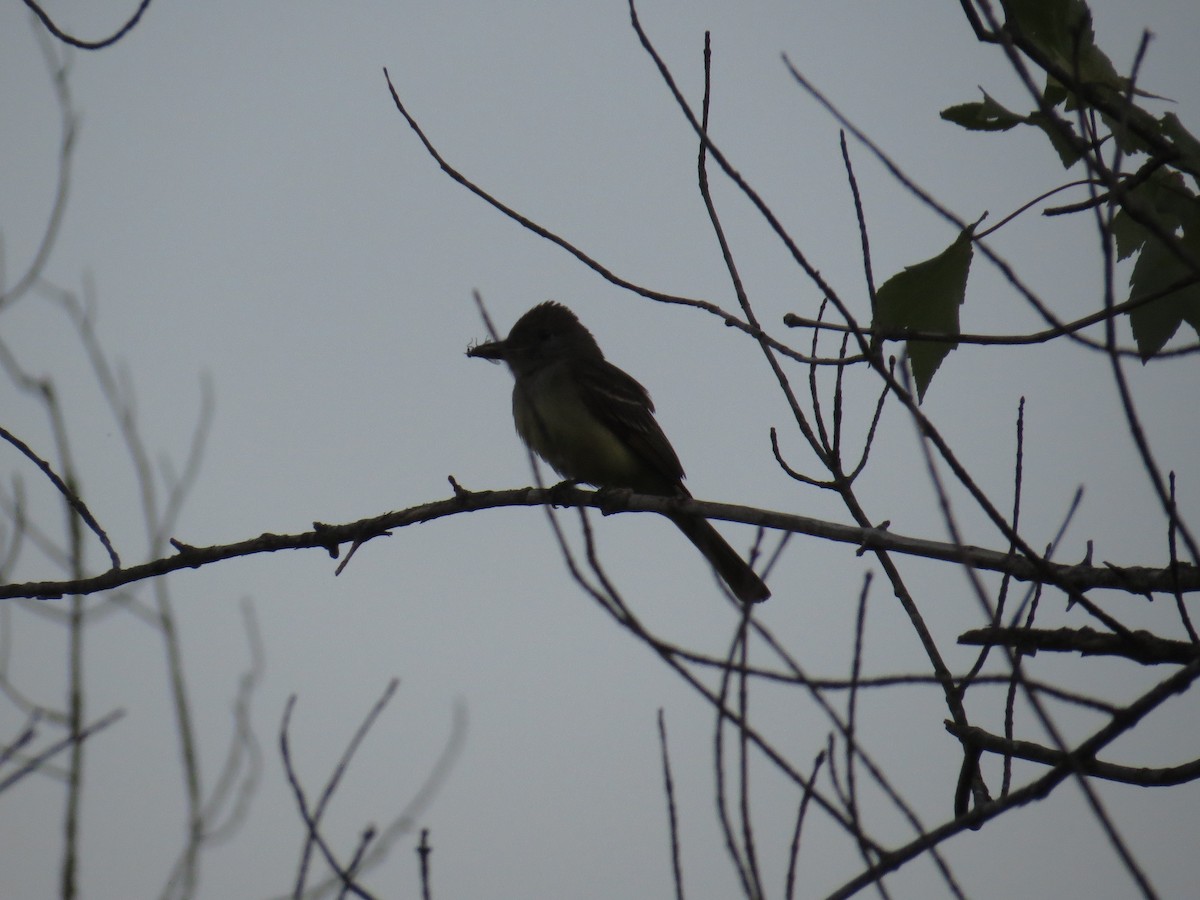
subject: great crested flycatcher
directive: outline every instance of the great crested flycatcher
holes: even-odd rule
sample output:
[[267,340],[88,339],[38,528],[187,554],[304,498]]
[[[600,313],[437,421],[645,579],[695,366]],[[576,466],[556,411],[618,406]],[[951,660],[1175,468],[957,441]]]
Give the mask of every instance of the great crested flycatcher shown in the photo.
[[[516,322],[506,340],[485,343],[468,349],[467,356],[506,361],[514,375],[513,412],[516,430],[525,443],[565,478],[606,488],[682,498],[692,497],[682,482],[685,473],[675,452],[653,415],[654,406],[646,389],[632,377],[606,360],[593,336],[566,306],[549,300],[531,309]],[[705,518],[694,514],[670,513],[666,514],[707,559],[736,596],[745,604],[769,598],[769,588]]]

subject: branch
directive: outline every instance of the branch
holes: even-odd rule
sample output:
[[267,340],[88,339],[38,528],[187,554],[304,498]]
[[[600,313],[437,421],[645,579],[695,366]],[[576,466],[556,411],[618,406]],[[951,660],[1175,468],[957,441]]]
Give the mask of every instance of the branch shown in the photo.
[[[1103,779],[1141,786],[1173,786],[1188,783],[1200,777],[1200,759],[1176,766],[1156,768],[1128,766],[1103,762],[1093,758],[1077,760],[1083,774]],[[976,726],[971,726],[964,729],[947,720],[945,724],[947,731],[965,743],[990,752],[1055,766],[1067,765],[1067,754],[1029,741],[1005,739]]]
[[924,854],[929,848],[969,829],[973,829],[1011,809],[1042,799],[1073,773],[1081,771],[1097,752],[1137,725],[1142,719],[1172,696],[1186,692],[1200,675],[1200,660],[1181,669],[1149,690],[1123,709],[1106,725],[1064,756],[1060,762],[1038,779],[988,804],[976,807],[969,812],[892,851],[876,865],[864,871],[827,896],[829,900],[838,900],[849,897],[866,886],[876,883],[885,874]]
[[[712,301],[681,296],[653,290],[630,281],[592,257],[563,237],[529,218],[492,195],[456,169],[444,158],[409,110],[404,105],[385,66],[384,73],[394,105],[421,142],[426,151],[448,177],[530,232],[549,241],[572,255],[588,268],[613,285],[657,302],[694,307],[718,316],[724,325],[735,328],[769,344],[772,349],[803,363],[811,361],[763,331],[756,325],[744,321]],[[820,360],[823,364],[835,362],[831,360]]]
[[860,552],[886,550],[1005,573],[1020,581],[1052,581],[1055,585],[1080,591],[1099,588],[1140,594],[1200,591],[1200,567],[1184,563],[1167,568],[1074,565],[1035,560],[969,545],[958,545],[892,534],[886,527],[864,528],[752,507],[650,495],[608,496],[561,485],[549,489],[531,488],[473,492],[458,488],[453,497],[335,526],[314,521],[312,531],[295,534],[264,533],[254,538],[230,544],[196,547],[172,539],[177,554],[85,578],[0,585],[0,598],[56,599],[68,595],[93,594],[184,569],[201,567],[232,558],[289,550],[321,548],[337,559],[339,545],[388,535],[391,530],[476,510],[525,506],[593,507],[605,512],[695,513],[710,519],[756,525],[856,545]]
[[1144,664],[1171,664],[1184,665],[1200,659],[1200,645],[1187,641],[1165,639],[1144,630],[1131,631],[1127,636],[1101,632],[1091,628],[1030,629],[1017,627],[989,627],[970,630],[962,634],[957,641],[962,645],[1003,645],[1028,653],[1043,651],[1077,652],[1085,656],[1096,655],[1119,656]]
[[134,14],[114,33],[108,37],[97,41],[88,41],[77,38],[59,29],[46,12],[33,0],[24,0],[25,4],[38,18],[52,35],[65,43],[81,49],[92,50],[98,50],[110,46],[118,41],[136,26],[150,4],[150,0],[142,0]]
[[39,31],[35,31],[45,64],[52,79],[61,118],[61,136],[59,145],[57,184],[48,219],[37,248],[24,273],[10,290],[0,289],[0,310],[8,306],[22,296],[39,280],[58,238],[66,208],[71,176],[73,155],[77,136],[78,118],[72,103],[68,74],[68,65],[66,61],[59,62],[51,42]]
[[8,442],[37,466],[47,477],[68,503],[98,538],[108,553],[113,568],[120,568],[120,559],[108,536],[78,494],[56,473],[48,462],[37,455],[26,443],[0,425],[0,438]]
[[279,737],[281,754],[286,774],[307,832],[300,862],[294,896],[302,897],[313,846],[317,847],[338,877],[343,895],[348,892],[365,899],[372,895],[355,883],[356,869],[366,842],[375,838],[374,827],[367,828],[354,862],[347,866],[341,865],[319,829],[320,821],[329,802],[358,748],[399,686],[398,679],[392,678],[346,746],[325,786],[315,807],[310,805],[294,768],[290,749],[289,726],[296,699],[295,693],[287,700]]
[[66,736],[27,760],[15,771],[0,779],[0,792],[2,792],[27,775],[39,769],[52,757],[68,747],[75,747],[94,734],[110,726],[126,715],[124,709],[116,709],[89,725]]
[[[1103,349],[1104,345],[1079,336],[1077,332],[1127,313],[1200,282],[1200,276],[1188,276],[1182,277],[1158,290],[1126,300],[1069,322],[1062,322],[1043,330],[1024,334],[948,333],[913,329],[896,329],[880,328],[862,329],[863,333],[877,340],[906,341],[922,341],[981,345],[1027,345],[1043,343],[1069,335],[1093,348]],[[823,321],[788,313],[783,318],[784,326],[791,328],[805,327],[847,334],[853,334],[856,327]],[[1182,347],[1163,351],[1155,355],[1154,359],[1193,354],[1200,350],[1200,344],[1192,343]],[[1124,356],[1141,356],[1137,348],[1119,348],[1118,352]]]

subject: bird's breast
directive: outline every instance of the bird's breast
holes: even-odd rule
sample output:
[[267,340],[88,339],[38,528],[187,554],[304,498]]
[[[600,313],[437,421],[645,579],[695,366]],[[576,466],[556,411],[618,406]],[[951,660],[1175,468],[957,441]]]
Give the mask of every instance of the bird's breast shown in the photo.
[[513,411],[516,430],[528,446],[565,478],[578,480],[600,487],[621,487],[644,491],[645,465],[588,406],[569,376],[550,370],[532,376],[514,386]]

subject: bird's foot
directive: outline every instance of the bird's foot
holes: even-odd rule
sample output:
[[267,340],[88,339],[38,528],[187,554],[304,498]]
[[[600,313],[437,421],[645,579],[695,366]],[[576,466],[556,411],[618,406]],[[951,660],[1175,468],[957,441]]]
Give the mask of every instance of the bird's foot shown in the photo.
[[570,502],[575,499],[575,492],[578,486],[581,482],[577,480],[569,479],[560,482],[548,488],[547,491],[552,506],[565,506],[574,505]]
[[635,493],[631,489],[623,487],[603,487],[597,489],[596,496],[598,507],[602,515],[606,516],[623,511],[627,508],[629,498]]

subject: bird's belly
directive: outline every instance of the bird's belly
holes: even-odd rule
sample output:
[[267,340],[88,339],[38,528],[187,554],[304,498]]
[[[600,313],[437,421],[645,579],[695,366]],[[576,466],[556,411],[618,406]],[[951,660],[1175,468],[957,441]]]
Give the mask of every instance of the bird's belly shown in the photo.
[[627,447],[572,394],[544,384],[539,391],[536,404],[531,403],[518,392],[514,392],[513,412],[516,429],[525,442],[563,477],[581,481],[600,487],[619,487],[645,491],[644,478],[639,477],[645,467],[632,451]]

